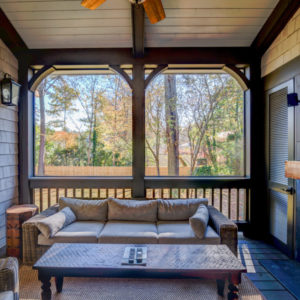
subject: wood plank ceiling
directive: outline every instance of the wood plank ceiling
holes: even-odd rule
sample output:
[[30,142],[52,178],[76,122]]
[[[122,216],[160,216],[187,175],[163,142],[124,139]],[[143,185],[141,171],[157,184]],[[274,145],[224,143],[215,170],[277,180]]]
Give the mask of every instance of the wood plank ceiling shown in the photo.
[[[131,12],[129,0],[108,0],[95,11],[88,10],[80,6],[81,0],[0,0],[0,6],[29,48],[92,48],[96,47],[105,48],[114,47],[119,48],[132,47],[131,22]],[[166,13],[166,19],[152,26],[146,18],[145,37],[145,47],[227,47],[250,46],[252,42],[278,2],[277,0],[162,0]]]

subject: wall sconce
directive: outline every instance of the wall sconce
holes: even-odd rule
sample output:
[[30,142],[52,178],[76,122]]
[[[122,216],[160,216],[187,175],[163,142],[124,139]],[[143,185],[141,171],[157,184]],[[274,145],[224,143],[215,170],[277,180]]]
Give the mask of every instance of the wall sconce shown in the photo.
[[17,106],[18,104],[20,89],[21,85],[11,79],[10,75],[6,74],[5,73],[4,78],[0,83],[1,87],[1,100],[2,104],[9,106]]
[[297,106],[298,106],[299,102],[297,93],[289,93],[291,94],[287,94],[287,99],[288,107]]

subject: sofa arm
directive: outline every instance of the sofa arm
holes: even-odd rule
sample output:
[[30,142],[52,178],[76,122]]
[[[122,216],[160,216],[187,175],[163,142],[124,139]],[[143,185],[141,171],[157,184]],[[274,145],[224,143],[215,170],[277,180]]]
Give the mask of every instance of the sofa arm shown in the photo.
[[234,222],[230,220],[219,211],[215,208],[211,206],[208,206],[209,213],[210,217],[210,221],[212,225],[216,231],[219,235],[221,240],[221,244],[223,244],[227,245],[232,252],[237,256],[237,250],[238,234],[238,230],[237,226]]
[[0,292],[8,291],[12,291],[14,294],[14,299],[17,300],[19,297],[19,283],[18,264],[18,260],[13,257],[9,257],[7,258],[0,259]]
[[38,240],[39,231],[36,225],[36,223],[45,218],[54,214],[58,211],[59,207],[57,203],[56,205],[50,207],[44,211],[39,214],[36,215],[26,221],[22,224],[22,239],[23,259],[23,263],[26,264],[31,264],[35,263],[38,258],[37,252]]

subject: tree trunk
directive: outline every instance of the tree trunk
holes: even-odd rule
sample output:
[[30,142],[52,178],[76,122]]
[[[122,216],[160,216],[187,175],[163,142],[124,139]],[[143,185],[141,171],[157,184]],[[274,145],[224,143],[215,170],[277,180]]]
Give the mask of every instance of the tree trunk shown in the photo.
[[165,110],[166,130],[166,134],[168,157],[168,176],[174,176],[179,175],[179,138],[178,125],[177,104],[176,81],[176,75],[164,75],[165,95]]
[[236,109],[235,113],[236,121],[236,128],[237,126],[236,133],[237,133],[235,136],[235,158],[234,169],[235,174],[233,175],[242,175],[243,173],[243,165],[241,159],[239,144],[239,136],[240,132],[239,119],[239,103],[237,99],[236,104]]
[[39,176],[43,176],[44,174],[45,168],[44,164],[45,156],[45,136],[46,132],[45,125],[45,115],[44,90],[44,84],[41,84],[38,90],[39,94],[40,106],[40,144],[38,162],[38,166],[37,175]]

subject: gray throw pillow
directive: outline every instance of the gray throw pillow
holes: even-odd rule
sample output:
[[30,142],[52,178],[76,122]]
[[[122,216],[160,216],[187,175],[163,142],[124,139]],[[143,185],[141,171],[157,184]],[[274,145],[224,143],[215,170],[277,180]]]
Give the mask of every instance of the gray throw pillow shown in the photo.
[[203,239],[205,235],[206,230],[209,219],[209,213],[206,205],[200,204],[195,214],[189,218],[189,223],[193,230],[193,231],[195,234],[199,239]]
[[107,200],[89,200],[70,198],[61,197],[59,200],[59,206],[60,210],[64,208],[65,207],[70,207],[76,216],[77,220],[82,221],[101,221],[103,222],[107,220]]
[[144,221],[153,222],[157,221],[157,200],[148,200],[144,201],[136,200],[122,200],[110,198],[108,201],[108,219],[111,220],[134,221]]
[[208,199],[204,198],[196,198],[192,199],[174,199],[170,200],[160,199],[158,201],[158,219],[164,221],[180,221],[187,220],[193,215],[194,215],[197,210],[199,206],[199,204],[203,204],[208,205]]
[[57,232],[75,221],[76,221],[76,217],[75,215],[69,207],[65,207],[65,208],[58,212],[36,223],[36,225],[43,235],[48,238],[52,238]]

